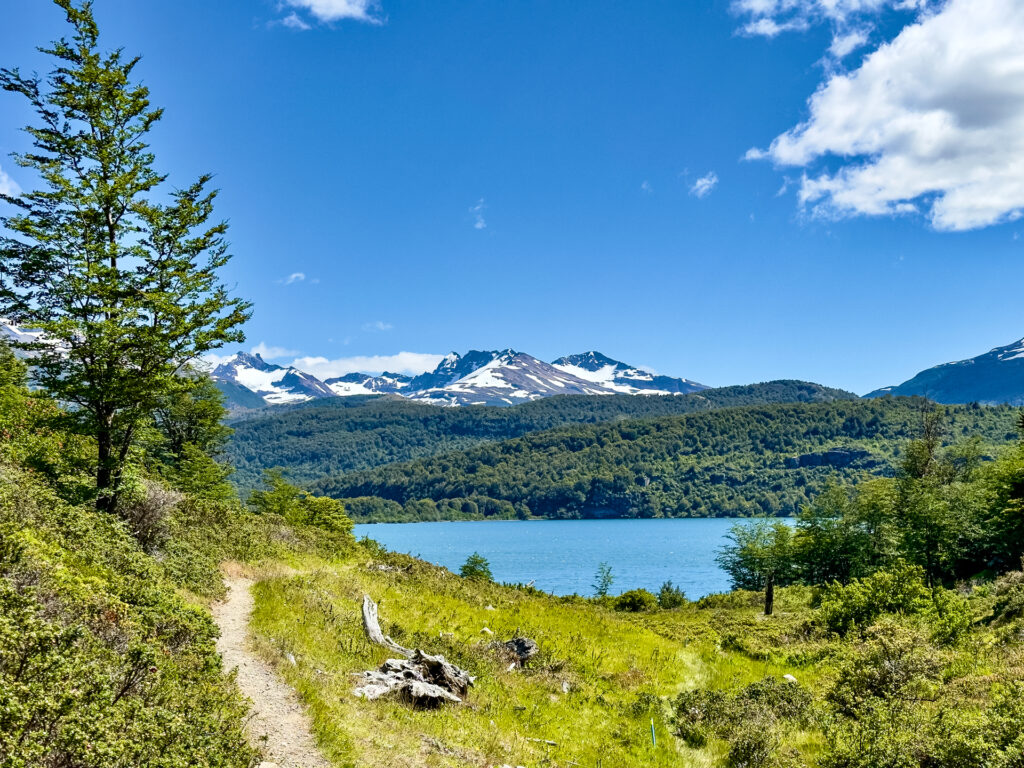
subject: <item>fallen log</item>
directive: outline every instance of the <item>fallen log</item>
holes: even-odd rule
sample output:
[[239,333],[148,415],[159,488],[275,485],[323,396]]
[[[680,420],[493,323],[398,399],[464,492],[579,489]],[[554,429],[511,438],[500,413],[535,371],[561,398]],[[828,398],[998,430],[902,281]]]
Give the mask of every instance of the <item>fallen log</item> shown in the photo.
[[393,696],[419,708],[437,708],[446,702],[460,703],[474,680],[467,672],[449,662],[441,655],[433,656],[418,649],[406,649],[380,630],[377,605],[365,594],[362,609],[364,628],[369,641],[407,657],[403,659],[389,659],[377,670],[364,672],[361,676],[365,682],[354,690],[355,695],[373,701],[386,696]]

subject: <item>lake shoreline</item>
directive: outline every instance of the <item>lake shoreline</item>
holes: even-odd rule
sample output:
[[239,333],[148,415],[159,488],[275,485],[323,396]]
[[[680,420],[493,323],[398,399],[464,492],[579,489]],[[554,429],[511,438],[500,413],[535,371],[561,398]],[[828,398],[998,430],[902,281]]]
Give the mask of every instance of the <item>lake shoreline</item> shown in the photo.
[[595,571],[603,562],[611,566],[614,577],[613,593],[640,588],[655,592],[668,580],[685,591],[691,599],[730,590],[729,578],[716,562],[717,551],[727,542],[730,528],[737,523],[759,518],[630,518],[562,520],[470,520],[409,523],[361,523],[354,526],[356,538],[367,536],[392,552],[407,554],[457,572],[470,554],[479,554],[488,560],[496,582],[533,584],[539,589],[555,595],[592,595]]

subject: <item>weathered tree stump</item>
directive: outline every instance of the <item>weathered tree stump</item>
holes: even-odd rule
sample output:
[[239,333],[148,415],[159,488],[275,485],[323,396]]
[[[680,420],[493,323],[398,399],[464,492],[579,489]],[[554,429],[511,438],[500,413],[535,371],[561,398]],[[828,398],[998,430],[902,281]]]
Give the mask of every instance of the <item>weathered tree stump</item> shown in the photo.
[[378,607],[368,595],[364,595],[362,607],[362,614],[364,630],[370,642],[387,648],[392,651],[408,658],[412,656],[413,651],[402,646],[389,637],[384,635],[379,624]]
[[446,702],[461,703],[474,679],[465,671],[449,662],[441,655],[432,656],[418,649],[413,650],[404,648],[380,630],[377,606],[367,594],[363,602],[362,613],[365,633],[370,641],[406,657],[402,659],[389,659],[377,670],[364,672],[361,676],[365,682],[354,690],[357,696],[371,700],[392,696],[419,708],[437,708]]

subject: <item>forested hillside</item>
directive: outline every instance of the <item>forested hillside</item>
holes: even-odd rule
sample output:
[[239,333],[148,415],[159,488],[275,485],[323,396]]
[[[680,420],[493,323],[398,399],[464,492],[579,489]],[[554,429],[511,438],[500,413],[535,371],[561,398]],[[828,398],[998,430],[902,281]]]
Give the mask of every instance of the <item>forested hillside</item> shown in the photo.
[[856,398],[853,394],[815,384],[786,380],[750,385],[719,388],[681,396],[557,396],[512,407],[469,406],[458,408],[444,408],[391,397],[349,397],[315,401],[282,411],[266,413],[235,423],[235,432],[227,448],[227,458],[236,468],[235,485],[246,490],[256,487],[263,469],[282,467],[295,482],[309,482],[328,476],[395,462],[422,458],[569,424],[589,424],[628,418],[668,416],[733,406],[786,402],[816,402]]
[[[891,474],[900,444],[919,435],[925,414],[935,406],[920,398],[885,398],[876,400],[738,407],[672,417],[570,426],[458,452],[323,479],[312,484],[314,491],[346,500],[352,516],[379,519],[448,519],[484,517],[529,517],[572,518],[594,516],[653,517],[791,515],[830,480],[853,480],[865,474]],[[957,406],[947,408],[946,439],[974,434],[979,453],[992,456],[1016,436],[1015,411],[1008,407]]]

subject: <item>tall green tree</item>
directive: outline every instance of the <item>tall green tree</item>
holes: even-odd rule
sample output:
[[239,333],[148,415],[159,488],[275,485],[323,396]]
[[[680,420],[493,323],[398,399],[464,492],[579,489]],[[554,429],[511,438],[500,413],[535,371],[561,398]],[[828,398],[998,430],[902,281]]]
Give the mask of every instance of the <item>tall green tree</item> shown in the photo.
[[190,370],[175,378],[159,404],[154,415],[156,423],[166,442],[166,449],[173,463],[181,460],[187,446],[191,445],[212,457],[219,456],[233,431],[222,422],[228,413],[224,405],[224,395],[206,374]]
[[783,521],[760,520],[748,523],[738,523],[731,528],[728,538],[731,543],[722,547],[715,559],[730,576],[735,589],[763,590],[765,594],[764,615],[772,615],[774,606],[774,587],[791,583],[795,577],[792,546],[793,529]]
[[55,62],[47,78],[22,74],[18,69],[0,69],[0,87],[24,98],[35,112],[36,122],[25,129],[32,140],[32,150],[15,156],[16,162],[39,178],[39,188],[16,197],[2,196],[15,210],[0,221],[0,312],[17,322],[43,331],[45,341],[26,345],[34,355],[33,372],[36,382],[70,405],[69,416],[80,430],[96,440],[96,504],[101,510],[116,511],[125,463],[140,431],[174,387],[177,374],[191,360],[225,343],[243,339],[240,327],[250,314],[250,304],[230,296],[217,273],[229,260],[225,223],[212,220],[215,192],[207,174],[185,187],[164,193],[167,176],[158,171],[146,138],[163,113],[151,105],[147,88],[133,81],[139,58],[100,50],[98,29],[89,1],[53,0],[65,13],[72,34],[40,49]]

